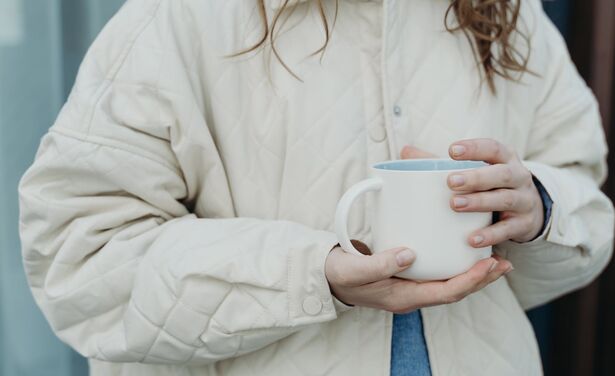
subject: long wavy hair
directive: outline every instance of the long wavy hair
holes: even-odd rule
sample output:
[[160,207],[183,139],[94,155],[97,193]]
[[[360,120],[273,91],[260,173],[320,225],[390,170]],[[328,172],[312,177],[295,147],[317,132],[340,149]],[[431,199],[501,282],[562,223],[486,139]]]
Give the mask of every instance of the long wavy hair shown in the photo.
[[[495,77],[499,76],[509,80],[518,80],[522,73],[528,72],[529,50],[529,37],[520,30],[518,26],[521,0],[452,0],[443,18],[446,30],[451,33],[463,32],[467,38],[472,49],[477,63],[481,69],[483,81],[486,81],[491,91],[495,93]],[[284,61],[276,47],[275,40],[280,30],[281,17],[285,10],[293,11],[297,2],[290,0],[284,0],[280,7],[271,20],[267,18],[265,0],[256,0],[263,26],[263,34],[256,44],[236,54],[239,55],[253,51],[269,42],[274,55],[289,73],[299,80],[301,80]],[[328,17],[322,0],[308,0],[316,6],[319,12],[325,36],[322,46],[311,55],[323,54],[329,43],[332,31],[338,14],[339,0],[335,0],[335,10],[332,19]],[[513,42],[514,37],[521,37],[527,47],[527,51],[523,52],[518,49]]]

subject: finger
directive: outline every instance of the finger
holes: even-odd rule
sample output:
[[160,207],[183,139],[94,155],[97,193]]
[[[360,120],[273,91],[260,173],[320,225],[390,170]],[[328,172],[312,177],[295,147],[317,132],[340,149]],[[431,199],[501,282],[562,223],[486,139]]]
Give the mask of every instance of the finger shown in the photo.
[[503,259],[497,256],[493,256],[498,260],[498,264],[476,288],[473,292],[479,291],[511,271],[514,269],[511,262]]
[[414,252],[406,248],[397,248],[377,253],[372,256],[359,256],[345,253],[342,259],[336,264],[340,266],[336,270],[333,277],[337,283],[348,287],[359,286],[389,278],[398,273],[406,269],[412,264],[416,257]]
[[485,191],[498,188],[516,188],[520,186],[525,182],[522,170],[517,170],[512,164],[497,164],[488,166],[464,171],[455,172],[448,175],[447,183],[450,189],[459,192],[468,192]]
[[405,145],[400,154],[401,159],[419,159],[432,158],[436,157],[436,155],[425,151],[416,147],[409,145]]
[[419,306],[428,306],[453,303],[460,300],[477,289],[492,271],[494,271],[498,264],[497,260],[493,258],[489,258],[480,261],[473,266],[469,271],[444,282],[430,282],[419,284],[414,291],[414,298]]
[[451,197],[450,204],[451,208],[458,212],[492,212],[507,211],[524,212],[531,209],[532,203],[520,191],[512,189],[496,189],[498,190],[461,195],[456,195]]
[[[396,313],[406,313],[421,307],[437,305],[456,301],[486,286],[513,269],[511,263],[497,255],[493,255],[491,259],[480,261],[469,273],[478,273],[468,279],[474,282],[465,282],[463,287],[448,292],[448,297],[444,290],[451,289],[445,285],[449,282],[436,282],[418,283],[414,281],[394,278],[373,283],[362,287],[367,295],[369,303],[375,308],[387,310]],[[455,279],[457,282],[465,277]]]
[[469,160],[484,161],[492,164],[501,163],[505,163],[513,159],[515,155],[504,145],[497,141],[492,139],[483,138],[481,139],[474,139],[464,140],[456,142],[450,146],[449,151],[451,158],[458,160]]
[[516,216],[511,216],[485,228],[475,231],[469,238],[470,245],[476,248],[479,248],[496,245],[508,240],[519,237],[523,235],[531,230],[531,226],[529,222],[526,224],[524,217]]
[[399,313],[411,310],[417,306],[408,306],[406,302],[407,298],[412,296],[412,286],[419,283],[409,280],[394,278],[386,279],[356,287],[350,289],[355,290],[353,294],[355,305],[363,306],[393,312]]

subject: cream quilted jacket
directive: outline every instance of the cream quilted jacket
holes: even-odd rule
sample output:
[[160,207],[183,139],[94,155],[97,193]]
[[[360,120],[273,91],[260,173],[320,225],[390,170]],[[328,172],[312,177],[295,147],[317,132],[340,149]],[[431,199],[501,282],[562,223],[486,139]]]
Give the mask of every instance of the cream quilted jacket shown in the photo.
[[[597,187],[605,176],[605,143],[594,98],[573,67],[562,40],[536,0],[522,0],[523,26],[531,37],[531,68],[537,75],[525,75],[521,84],[497,79],[497,97],[485,90],[465,36],[444,32],[443,19],[449,0],[341,0],[338,19],[323,60],[309,55],[324,41],[320,18],[309,2],[302,2],[285,23],[277,45],[281,55],[303,82],[294,78],[272,59],[269,48],[236,58],[227,57],[259,40],[262,31],[255,2],[244,0],[129,0],[102,32],[85,59],[70,98],[41,144],[36,160],[21,182],[21,229],[25,267],[35,298],[58,336],[90,359],[92,375],[154,376],[159,375],[387,375],[389,371],[392,315],[383,311],[346,307],[332,297],[323,271],[326,256],[337,240],[332,230],[335,205],[345,189],[366,176],[370,163],[395,158],[406,143],[445,157],[452,141],[473,137],[491,137],[513,146],[555,201],[551,220],[545,233],[529,244],[502,243],[496,251],[512,261],[515,272],[458,303],[423,310],[425,333],[433,375],[539,375],[542,371],[535,338],[524,311],[591,282],[610,260],[614,209]],[[371,200],[357,206],[350,226],[353,237],[371,243],[367,217]],[[274,12],[282,0],[268,0],[268,12]]]

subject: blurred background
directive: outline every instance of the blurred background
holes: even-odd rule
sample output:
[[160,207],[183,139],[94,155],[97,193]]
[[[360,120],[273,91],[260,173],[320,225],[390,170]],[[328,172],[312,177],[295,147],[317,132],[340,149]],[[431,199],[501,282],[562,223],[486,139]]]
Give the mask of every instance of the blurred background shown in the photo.
[[[0,376],[87,376],[87,362],[61,343],[52,333],[33,301],[22,270],[18,229],[18,205],[16,188],[20,177],[31,162],[41,137],[54,120],[71,88],[80,62],[90,43],[105,23],[122,4],[124,0],[0,0]],[[615,266],[613,262],[601,278],[588,287],[528,313],[539,339],[546,375],[615,376]],[[572,56],[580,72],[594,91],[600,103],[605,127],[611,147],[615,151],[615,135],[608,131],[615,126],[612,111],[614,100],[615,0],[552,0],[543,2],[546,10],[567,40]],[[603,189],[615,198],[615,172]],[[610,165],[615,166],[615,152],[610,158]]]

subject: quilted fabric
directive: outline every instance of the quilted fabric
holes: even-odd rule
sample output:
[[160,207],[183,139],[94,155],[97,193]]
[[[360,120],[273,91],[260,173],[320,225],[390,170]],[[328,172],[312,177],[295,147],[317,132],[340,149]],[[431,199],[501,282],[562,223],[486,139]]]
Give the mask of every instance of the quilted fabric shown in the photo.
[[[537,74],[523,76],[521,84],[497,79],[497,97],[485,91],[465,36],[446,32],[442,23],[448,0],[341,0],[337,22],[324,58],[310,55],[324,40],[318,12],[303,0],[285,22],[276,46],[287,64],[302,80],[295,79],[271,58],[271,46],[239,57],[228,57],[258,41],[262,32],[255,4],[244,0],[129,0],[91,47],[69,99],[49,133],[43,139],[35,161],[20,183],[21,229],[25,267],[34,296],[57,335],[90,360],[92,375],[385,375],[389,373],[391,314],[371,309],[345,307],[332,297],[324,274],[325,257],[337,241],[332,229],[336,203],[346,189],[366,176],[370,163],[395,158],[406,143],[445,157],[452,141],[470,137],[492,137],[514,147],[554,200],[551,222],[542,236],[528,244],[504,243],[496,250],[514,263],[515,272],[460,302],[422,310],[433,375],[539,375],[542,371],[534,335],[523,311],[589,283],[608,262],[612,247],[613,207],[597,186],[604,178],[606,149],[595,100],[573,67],[561,38],[534,0],[523,1],[522,20],[532,40],[530,69]],[[355,206],[350,227],[354,237],[370,244],[370,198]],[[273,13],[281,1],[270,0],[268,11]]]

